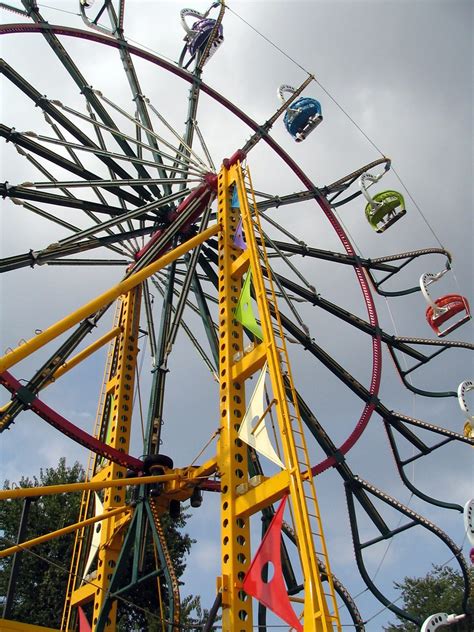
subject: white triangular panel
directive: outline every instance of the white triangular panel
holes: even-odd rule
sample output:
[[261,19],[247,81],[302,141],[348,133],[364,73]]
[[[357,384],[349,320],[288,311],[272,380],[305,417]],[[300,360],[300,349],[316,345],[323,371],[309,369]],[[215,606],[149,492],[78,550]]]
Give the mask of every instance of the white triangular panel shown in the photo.
[[[93,524],[93,534],[91,544],[87,561],[84,569],[83,580],[88,574],[91,566],[97,553],[100,544],[101,536],[101,532],[103,521],[98,522]],[[95,517],[104,513],[103,505],[97,493],[95,493]]]
[[267,364],[265,364],[259,376],[258,380],[239,430],[238,435],[241,440],[252,447],[258,452],[275,463],[284,470],[285,467],[275,451],[268,435],[267,429],[264,421],[262,421],[254,432],[255,423],[262,417],[265,410],[264,401],[265,377],[266,376]]
[[474,499],[471,499],[465,504],[464,509],[464,524],[466,532],[467,537],[472,547],[474,547]]

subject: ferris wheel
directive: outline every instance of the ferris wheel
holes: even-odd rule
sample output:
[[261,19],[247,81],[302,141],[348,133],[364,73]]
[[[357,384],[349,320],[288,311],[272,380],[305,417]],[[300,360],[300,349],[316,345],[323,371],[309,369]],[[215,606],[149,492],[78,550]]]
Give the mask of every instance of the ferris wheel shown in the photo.
[[[23,52],[1,61],[3,88],[14,106],[2,126],[8,176],[0,186],[13,231],[0,265],[6,288],[22,299],[0,365],[0,381],[7,395],[1,406],[0,429],[11,442],[26,418],[44,424],[91,452],[80,510],[65,601],[61,629],[115,630],[117,610],[129,590],[158,577],[161,594],[152,613],[162,630],[180,628],[180,590],[162,523],[163,514],[176,520],[186,502],[208,527],[220,557],[211,615],[196,628],[211,630],[219,613],[224,630],[268,629],[277,624],[301,630],[369,629],[368,594],[397,616],[423,624],[394,601],[390,580],[380,578],[381,563],[397,546],[420,575],[419,562],[450,559],[464,578],[463,612],[472,610],[471,568],[462,553],[464,512],[469,539],[473,511],[468,497],[455,501],[439,478],[443,462],[456,471],[467,463],[473,438],[469,400],[473,389],[467,356],[474,346],[461,336],[471,317],[469,301],[453,274],[456,258],[440,243],[414,248],[408,226],[417,212],[411,196],[403,193],[390,159],[382,155],[338,173],[324,183],[298,159],[296,152],[317,140],[331,126],[321,85],[307,72],[300,84],[285,76],[274,86],[272,103],[243,106],[247,88],[231,79],[240,58],[228,53],[225,3],[174,12],[184,42],[173,61],[129,40],[126,2],[80,1],[62,23],[32,0],[24,0],[21,7],[5,6],[18,21],[1,25],[2,41],[19,41]],[[95,425],[79,422],[67,400],[95,399],[100,390]],[[364,241],[382,252],[396,232],[405,230],[408,246],[374,256]],[[414,334],[397,333],[395,310],[410,311]],[[230,92],[220,92],[216,65],[224,58]],[[155,26],[167,51],[176,31],[164,23]],[[141,560],[147,541],[152,542],[152,569]],[[146,9],[129,14],[148,30]],[[411,574],[405,564],[398,577]]]

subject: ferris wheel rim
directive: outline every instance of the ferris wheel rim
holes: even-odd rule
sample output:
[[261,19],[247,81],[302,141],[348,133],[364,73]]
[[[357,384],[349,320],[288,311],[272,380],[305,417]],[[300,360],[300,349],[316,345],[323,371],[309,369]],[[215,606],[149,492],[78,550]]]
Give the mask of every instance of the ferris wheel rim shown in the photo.
[[[376,408],[381,380],[382,363],[381,337],[378,328],[377,312],[366,274],[362,266],[356,262],[353,267],[361,290],[368,314],[370,324],[374,327],[376,333],[372,336],[372,372],[369,391],[370,395],[355,426],[347,438],[332,456],[328,456],[312,468],[313,475],[322,473],[327,469],[336,465],[340,459],[352,449],[364,432]],[[118,40],[96,32],[90,32],[72,27],[39,23],[31,24],[12,23],[0,25],[0,35],[24,33],[51,33],[91,41],[118,49],[126,48],[129,53],[161,67],[191,84],[196,83],[196,77],[188,71],[154,54],[144,50],[123,40]],[[199,78],[199,89],[232,113],[255,132],[261,131],[261,126],[233,103]],[[280,145],[266,132],[262,135],[262,139],[283,161],[309,191],[317,192],[318,189],[307,175]],[[355,256],[355,250],[340,223],[333,212],[327,199],[322,194],[315,197],[315,199],[338,236],[347,254]]]

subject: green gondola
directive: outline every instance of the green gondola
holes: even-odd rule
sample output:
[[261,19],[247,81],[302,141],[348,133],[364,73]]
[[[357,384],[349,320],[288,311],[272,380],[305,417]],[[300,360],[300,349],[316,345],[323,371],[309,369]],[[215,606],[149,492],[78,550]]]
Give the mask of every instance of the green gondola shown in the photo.
[[368,222],[378,234],[383,232],[406,214],[405,202],[403,197],[398,191],[388,190],[376,194],[366,206],[365,213]]

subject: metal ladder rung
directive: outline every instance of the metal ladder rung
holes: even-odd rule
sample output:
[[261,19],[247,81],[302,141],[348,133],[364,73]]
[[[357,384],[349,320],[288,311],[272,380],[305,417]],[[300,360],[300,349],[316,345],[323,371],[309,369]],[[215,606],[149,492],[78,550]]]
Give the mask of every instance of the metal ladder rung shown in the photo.
[[[297,423],[293,424],[298,426],[298,428],[295,428],[294,429],[292,425],[292,431],[293,429],[296,433],[301,435],[302,436],[304,435],[303,431],[299,429],[300,428],[300,424]],[[293,422],[297,422],[297,420],[295,419],[293,419]]]

